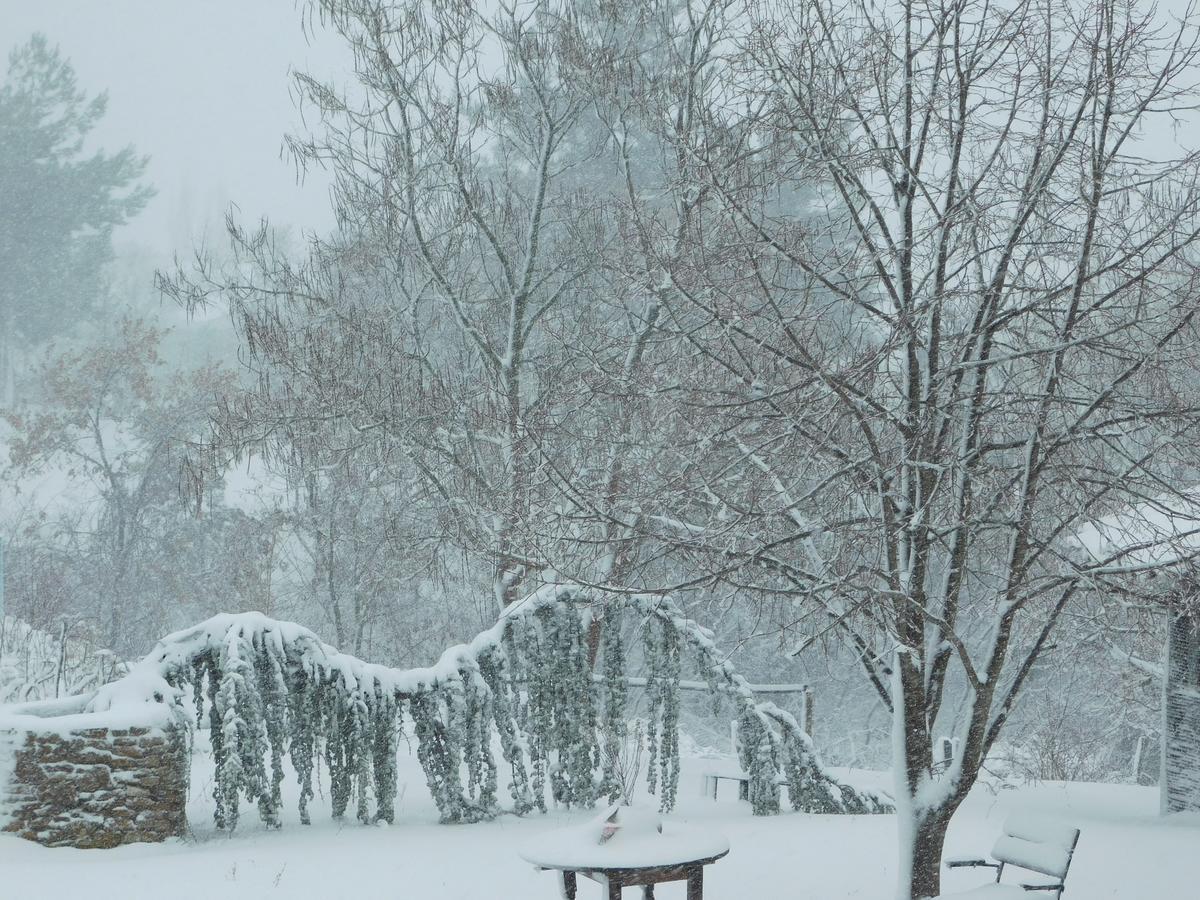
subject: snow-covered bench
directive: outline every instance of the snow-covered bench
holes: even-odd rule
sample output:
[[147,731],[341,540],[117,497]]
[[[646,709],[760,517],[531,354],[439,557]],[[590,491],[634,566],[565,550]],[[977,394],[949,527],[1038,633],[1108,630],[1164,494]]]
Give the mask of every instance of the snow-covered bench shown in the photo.
[[[995,882],[970,891],[942,896],[946,900],[952,897],[958,900],[1004,900],[1028,896],[1025,892],[1036,891],[1052,892],[1056,900],[1061,897],[1072,858],[1080,833],[1076,828],[1051,822],[1029,814],[1015,814],[1009,817],[992,851],[993,861],[977,858],[959,858],[946,860],[947,868],[988,867],[996,869]],[[1013,884],[1000,883],[1007,866],[1049,877],[1054,881],[1023,881]]]
[[[704,773],[702,796],[710,797],[716,802],[719,781],[724,780],[736,782],[738,786],[738,800],[749,800],[749,788],[750,776],[743,772],[708,772]],[[788,780],[782,776],[776,776],[775,783],[781,787],[788,787]]]

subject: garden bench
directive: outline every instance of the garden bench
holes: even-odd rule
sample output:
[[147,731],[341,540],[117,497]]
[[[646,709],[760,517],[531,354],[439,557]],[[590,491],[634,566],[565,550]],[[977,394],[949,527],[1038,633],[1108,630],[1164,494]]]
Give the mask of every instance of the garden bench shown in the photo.
[[[710,772],[704,774],[704,779],[702,795],[717,800],[718,784],[721,780],[735,781],[738,785],[738,800],[749,800],[749,775],[745,773],[716,773]],[[776,777],[776,784],[782,787],[788,787],[788,781],[782,777]]]
[[[944,895],[937,900],[1007,900],[1030,896],[1025,892],[1044,891],[1058,900],[1065,889],[1065,881],[1080,832],[1076,828],[1047,821],[1028,814],[1013,814],[1008,819],[992,850],[993,860],[977,858],[956,858],[945,861],[948,868],[988,867],[996,870],[995,882],[966,892]],[[1036,881],[1002,884],[1001,880],[1006,868],[1015,868],[1055,879],[1049,883]]]

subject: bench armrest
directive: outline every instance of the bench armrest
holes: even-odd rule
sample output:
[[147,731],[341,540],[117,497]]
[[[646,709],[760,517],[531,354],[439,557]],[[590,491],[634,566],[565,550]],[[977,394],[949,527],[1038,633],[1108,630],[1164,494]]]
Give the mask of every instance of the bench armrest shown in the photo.
[[1023,884],[1019,885],[1026,891],[1037,891],[1041,890],[1050,891],[1057,891],[1061,892],[1065,887],[1064,883],[1048,884]]
[[1000,869],[1000,864],[989,861],[985,859],[975,858],[953,858],[945,861],[946,868],[973,867],[986,867]]

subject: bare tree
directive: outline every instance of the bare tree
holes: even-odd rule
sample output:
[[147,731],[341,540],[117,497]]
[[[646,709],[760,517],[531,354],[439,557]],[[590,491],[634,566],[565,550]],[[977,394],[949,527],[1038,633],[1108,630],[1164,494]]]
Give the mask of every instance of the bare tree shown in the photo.
[[[901,825],[901,898],[937,896],[944,833],[1073,601],[1107,580],[1176,562],[1177,555],[1141,553],[1154,536],[1115,548],[1101,560],[1079,554],[1074,535],[1090,520],[1114,509],[1179,491],[1181,447],[1192,447],[1198,410],[1191,394],[1200,201],[1195,157],[1150,158],[1139,137],[1196,100],[1190,77],[1199,47],[1193,22],[1164,25],[1132,3],[1104,0],[1064,4],[957,2],[816,2],[782,8],[751,4],[740,58],[725,71],[746,113],[711,112],[709,120],[739,133],[740,155],[697,143],[690,148],[710,203],[707,228],[681,260],[660,254],[679,331],[702,356],[689,398],[705,439],[694,459],[688,534],[676,543],[695,558],[707,553],[706,579],[806,601],[798,618],[813,641],[834,634],[845,640],[893,718],[895,774]],[[933,775],[933,734],[959,736],[962,750],[946,772]],[[787,189],[805,185],[819,188],[809,200]]]
[[[377,0],[324,0],[311,7],[352,48],[357,82],[346,92],[301,74],[298,81],[303,104],[319,113],[322,130],[289,142],[300,164],[332,170],[338,233],[310,244],[308,262],[292,267],[272,244],[268,232],[233,231],[238,270],[180,274],[165,286],[193,304],[218,291],[232,301],[255,364],[284,378],[289,422],[338,421],[344,446],[375,443],[381,454],[413,471],[448,543],[487,561],[498,606],[518,598],[526,581],[547,565],[527,535],[529,522],[548,507],[552,492],[538,466],[538,454],[555,452],[555,398],[573,384],[575,353],[558,342],[586,301],[581,288],[595,266],[600,216],[580,198],[579,172],[595,155],[596,134],[578,128],[585,98],[570,61],[573,30],[566,5],[544,2],[503,5],[490,12],[465,4],[394,3]],[[269,400],[238,416],[261,435]],[[291,389],[302,383],[321,387],[314,397],[297,396]]]
[[27,528],[19,541],[30,577],[60,581],[61,589],[24,596],[22,613],[34,622],[52,611],[33,607],[54,600],[59,615],[91,625],[95,641],[122,655],[137,653],[158,635],[219,607],[239,606],[245,595],[244,571],[259,567],[256,522],[223,504],[223,480],[213,471],[190,511],[182,500],[179,463],[183,447],[204,429],[216,397],[233,389],[233,375],[217,365],[165,374],[158,352],[163,334],[140,320],[124,319],[94,342],[48,355],[36,372],[36,391],[20,406],[2,412],[10,431],[8,479],[48,478],[60,487],[53,493],[35,488],[29,502],[37,504],[36,527]]
[[[535,573],[549,566],[617,590],[636,586],[777,598],[807,636],[797,650],[834,638],[844,642],[892,719],[901,832],[900,897],[936,896],[944,832],[1076,600],[1112,582],[1178,561],[1135,540],[1098,557],[1077,552],[1084,523],[1140,501],[1160,502],[1197,473],[1188,459],[1199,411],[1192,397],[1200,198],[1195,157],[1148,159],[1138,138],[1195,101],[1190,76],[1199,47],[1192,22],[1166,27],[1128,0],[867,2],[594,4],[501,3],[490,17],[469,4],[328,0],[313,5],[354,49],[357,83],[347,92],[301,77],[301,91],[325,129],[291,145],[303,162],[332,169],[339,228],[293,267],[263,233],[235,232],[236,269],[177,278],[168,286],[193,302],[216,290],[229,297],[261,379],[258,391],[224,417],[234,446],[253,438],[334,466],[351,451],[416,486],[404,499],[440,545],[487,559],[497,604],[510,604]],[[933,735],[960,738],[955,764],[934,775]]]
[[[577,5],[546,2],[502,4],[488,14],[467,4],[438,6],[355,1],[312,4],[353,50],[357,83],[345,91],[300,75],[301,102],[316,109],[322,126],[289,144],[302,164],[328,167],[335,179],[336,234],[309,241],[301,262],[267,227],[248,231],[231,222],[232,262],[225,266],[206,259],[161,281],[168,292],[193,305],[219,295],[229,302],[258,383],[219,416],[217,442],[226,448],[270,455],[285,468],[333,471],[347,454],[364,454],[412,489],[392,499],[398,509],[423,511],[421,546],[445,563],[451,550],[468,555],[464,585],[486,564],[498,604],[510,604],[549,563],[589,581],[628,583],[639,561],[635,508],[668,481],[654,461],[672,427],[651,427],[656,409],[641,396],[649,356],[668,339],[659,333],[661,276],[644,264],[663,227],[644,216],[652,208],[687,218],[696,201],[672,196],[681,146],[665,167],[656,156],[662,135],[693,128],[689,100],[678,106],[666,88],[678,77],[696,79],[710,61],[712,15],[675,22],[680,3]],[[672,239],[679,246],[687,230],[675,227]],[[648,203],[647,189],[667,197]]]

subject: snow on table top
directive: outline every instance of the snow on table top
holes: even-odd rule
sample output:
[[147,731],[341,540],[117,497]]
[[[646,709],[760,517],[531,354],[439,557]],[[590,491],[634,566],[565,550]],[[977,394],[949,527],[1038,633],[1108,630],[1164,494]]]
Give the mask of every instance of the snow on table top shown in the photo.
[[731,849],[727,838],[718,832],[663,820],[661,833],[655,826],[658,818],[642,811],[623,809],[620,815],[627,820],[608,841],[600,844],[600,837],[606,823],[607,813],[581,825],[566,826],[539,835],[518,848],[519,855],[528,862],[546,868],[584,870],[651,868],[677,865],[722,856]]

